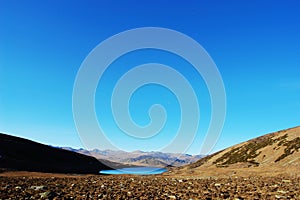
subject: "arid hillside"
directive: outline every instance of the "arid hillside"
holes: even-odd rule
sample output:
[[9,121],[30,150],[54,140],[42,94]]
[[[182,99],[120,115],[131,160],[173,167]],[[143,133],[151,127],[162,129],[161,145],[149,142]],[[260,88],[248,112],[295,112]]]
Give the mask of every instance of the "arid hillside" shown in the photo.
[[300,127],[297,127],[268,134],[262,136],[239,144],[205,157],[194,163],[174,170],[171,173],[186,175],[188,174],[193,175],[208,176],[217,175],[236,175],[234,174],[245,175],[258,174],[263,175],[282,174],[286,173],[289,174],[300,175]]

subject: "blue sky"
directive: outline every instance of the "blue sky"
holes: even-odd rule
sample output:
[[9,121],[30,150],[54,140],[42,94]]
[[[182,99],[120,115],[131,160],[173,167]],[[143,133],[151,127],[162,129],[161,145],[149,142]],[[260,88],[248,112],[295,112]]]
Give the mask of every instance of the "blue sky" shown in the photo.
[[[9,1],[0,0],[0,132],[6,133],[57,146],[82,147],[73,119],[72,110],[72,99],[73,85],[80,65],[91,50],[102,41],[115,34],[129,29],[148,26],[169,28],[186,34],[201,44],[214,60],[222,76],[226,90],[227,100],[227,115],[223,130],[214,151],[221,149],[266,133],[300,125],[300,22],[299,1],[294,0],[280,1],[211,1],[205,0],[191,1],[125,1]],[[171,135],[179,119],[176,99],[165,89],[155,86],[144,87],[145,96],[138,92],[132,100],[133,107],[132,114],[137,123],[146,124],[148,119],[144,114],[148,105],[157,101],[172,102],[167,110],[174,113],[165,127]],[[137,57],[138,62],[152,60],[166,62],[176,68],[177,59],[163,52],[137,52],[135,57],[130,55],[119,62],[135,62]],[[202,119],[201,130],[205,130],[209,122],[209,96],[203,84],[196,89],[200,98]],[[201,131],[188,152],[196,155],[200,150],[199,145],[204,138]],[[102,108],[98,100],[102,98],[101,87],[99,85],[96,96],[96,109],[99,114]],[[185,68],[182,73],[192,82],[197,78],[191,70]],[[126,143],[123,150],[133,150],[137,145],[133,143]],[[104,89],[109,89],[113,80],[108,75]],[[103,118],[106,128],[110,129],[108,113]],[[153,90],[157,94],[165,95],[163,99],[153,96]],[[112,68],[111,73],[121,72]]]

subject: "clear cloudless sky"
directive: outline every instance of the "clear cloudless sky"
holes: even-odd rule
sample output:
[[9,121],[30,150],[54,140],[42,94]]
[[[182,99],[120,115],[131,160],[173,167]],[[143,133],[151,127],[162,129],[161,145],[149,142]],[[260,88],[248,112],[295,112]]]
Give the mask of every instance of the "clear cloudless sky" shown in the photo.
[[[150,1],[138,0],[117,1],[113,0],[65,1],[54,0],[32,1],[0,0],[0,132],[18,136],[55,146],[70,146],[76,148],[83,147],[74,124],[72,112],[72,96],[74,80],[81,63],[92,49],[102,41],[115,34],[129,29],[141,27],[163,27],[181,32],[191,37],[201,44],[211,56],[218,67],[225,85],[227,98],[227,115],[222,133],[213,151],[271,132],[300,125],[300,2],[296,0],[277,1],[271,0],[240,0],[218,1],[214,0],[168,1],[154,0]],[[137,111],[133,108],[133,119],[143,125],[147,124],[147,118],[141,116],[152,101],[144,101],[141,93],[137,92],[131,102],[136,105]],[[146,95],[147,99],[156,98],[161,95],[172,100],[169,111],[177,112],[177,103],[172,94],[160,87],[152,86],[152,88],[144,87],[144,92],[157,90],[155,95]],[[198,136],[187,153],[194,154],[199,153],[202,136]],[[174,125],[166,124],[166,128],[170,128],[169,133],[173,134],[179,119],[175,114],[169,116]],[[203,123],[209,123],[209,103],[205,106],[206,100],[203,100],[204,104],[200,109],[204,111]],[[122,146],[123,150],[135,150],[136,145],[128,143]],[[135,58],[129,54],[126,62],[134,62]],[[139,56],[139,52],[136,52],[138,57],[150,61],[145,54]],[[171,56],[161,51],[164,60]],[[100,90],[96,96],[96,104],[101,95]],[[101,110],[101,105],[96,105],[96,111]],[[150,52],[155,58],[158,52]],[[186,71],[188,78],[193,72]],[[207,98],[209,94],[203,94],[203,99]],[[152,150],[146,148],[138,147],[142,150]],[[106,81],[113,80],[108,77]]]

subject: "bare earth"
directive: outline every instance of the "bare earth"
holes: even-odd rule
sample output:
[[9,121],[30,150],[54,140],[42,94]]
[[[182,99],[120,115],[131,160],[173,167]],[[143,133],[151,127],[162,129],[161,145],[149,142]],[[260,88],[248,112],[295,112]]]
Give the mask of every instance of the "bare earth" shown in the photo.
[[300,199],[300,176],[287,176],[281,175],[269,177],[267,176],[244,177],[240,176],[238,177],[230,176],[222,178],[212,177],[203,178],[194,176],[188,176],[180,177],[164,175],[139,176],[127,175],[111,175],[107,176],[99,175],[86,175],[82,176],[76,175],[51,174],[41,173],[14,172],[5,172],[0,175],[0,199],[237,199]]

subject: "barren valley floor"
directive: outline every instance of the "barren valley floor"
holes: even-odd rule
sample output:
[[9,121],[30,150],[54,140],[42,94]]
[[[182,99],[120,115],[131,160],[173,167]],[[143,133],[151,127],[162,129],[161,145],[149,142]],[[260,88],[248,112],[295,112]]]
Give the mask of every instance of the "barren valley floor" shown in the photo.
[[300,177],[281,176],[267,177],[238,177],[216,178],[179,177],[160,175],[134,176],[130,175],[90,175],[78,176],[36,173],[16,172],[18,173],[6,173],[0,174],[0,199],[237,199],[300,199]]

